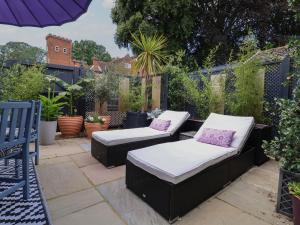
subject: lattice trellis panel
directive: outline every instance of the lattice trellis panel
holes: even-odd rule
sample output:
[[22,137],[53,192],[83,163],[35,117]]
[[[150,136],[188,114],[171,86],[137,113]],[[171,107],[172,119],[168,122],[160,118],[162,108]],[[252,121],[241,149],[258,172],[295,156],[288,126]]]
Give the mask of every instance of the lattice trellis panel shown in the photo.
[[287,216],[291,217],[293,216],[292,201],[292,200],[289,193],[288,187],[288,183],[289,183],[292,181],[300,181],[300,175],[281,170],[280,172],[279,183],[279,184],[282,183],[282,184],[278,191],[277,207],[277,211]]
[[264,97],[266,101],[270,102],[274,101],[274,98],[280,98],[281,96],[282,82],[283,82],[282,78],[282,74],[280,72],[280,64],[278,63],[274,64],[272,64],[266,65],[265,69],[265,73],[264,92]]
[[[118,101],[117,97],[113,99],[112,100],[108,105],[108,112],[105,113],[105,115],[110,115],[112,118],[110,125],[112,127],[120,127],[123,123],[124,118],[125,120],[126,114],[125,112],[119,112],[118,109]],[[85,111],[85,116],[87,116],[90,112],[94,112],[95,110],[95,96],[93,91],[89,91],[91,92],[86,93],[85,100],[85,107],[84,105]]]

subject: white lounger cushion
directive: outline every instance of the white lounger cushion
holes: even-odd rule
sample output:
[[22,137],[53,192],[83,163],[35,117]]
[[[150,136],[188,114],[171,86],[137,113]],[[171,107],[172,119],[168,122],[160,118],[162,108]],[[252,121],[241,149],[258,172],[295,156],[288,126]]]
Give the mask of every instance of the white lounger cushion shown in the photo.
[[149,147],[131,151],[127,154],[127,159],[135,165],[152,174],[161,179],[175,184],[179,183],[192,176],[200,172],[208,167],[234,155],[238,152],[236,148],[226,148],[203,143],[199,142],[194,139],[189,139],[187,140],[160,144]]
[[110,146],[127,143],[152,139],[161,137],[165,137],[170,136],[170,132],[160,131],[147,127],[146,127],[141,128],[127,129],[108,131],[102,131],[94,132],[92,133],[92,137],[96,140],[104,144],[105,145]]
[[159,131],[148,127],[128,129],[108,131],[100,131],[92,133],[92,137],[96,140],[104,144],[105,145],[110,146],[127,143],[138,141],[147,140],[162,137],[166,137],[174,134],[191,115],[187,112],[183,112],[171,111],[167,110],[161,114],[158,118],[164,120],[171,120],[171,124],[167,131]]
[[[212,113],[207,119],[195,136],[195,138],[182,141],[161,144],[129,152],[127,158],[131,162],[135,165],[156,176],[161,179],[168,181],[175,184],[179,183],[192,176],[200,172],[206,168],[236,154],[242,149],[254,126],[254,121],[253,117],[241,117],[229,116]],[[232,145],[229,149],[224,147],[207,144],[196,141],[196,140],[202,132],[204,128],[225,129],[236,131]]]
[[166,110],[158,117],[158,119],[165,120],[171,120],[171,123],[168,129],[167,128],[167,132],[169,132],[173,135],[190,116],[191,115],[187,112],[174,111]]
[[237,148],[239,152],[243,147],[253,128],[255,124],[254,119],[253,117],[244,117],[234,116],[224,115],[213,113],[211,113],[194,137],[197,140],[202,133],[204,128],[210,128],[224,130],[231,130],[235,131],[234,137],[233,138],[233,142],[231,143],[231,147]]

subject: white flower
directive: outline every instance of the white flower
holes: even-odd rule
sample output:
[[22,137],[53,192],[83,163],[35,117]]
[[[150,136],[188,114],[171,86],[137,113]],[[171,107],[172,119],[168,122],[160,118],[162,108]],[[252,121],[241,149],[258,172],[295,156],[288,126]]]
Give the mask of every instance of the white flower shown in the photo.
[[94,121],[94,118],[92,117],[90,117],[90,121]]
[[104,118],[101,120],[104,122],[107,120]]
[[98,120],[102,119],[100,118],[102,117],[98,116]]

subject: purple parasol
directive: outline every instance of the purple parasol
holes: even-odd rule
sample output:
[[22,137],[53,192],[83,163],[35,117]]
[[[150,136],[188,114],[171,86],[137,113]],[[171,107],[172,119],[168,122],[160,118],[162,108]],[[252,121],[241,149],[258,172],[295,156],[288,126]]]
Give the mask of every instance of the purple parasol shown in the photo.
[[45,27],[48,26],[58,26],[68,22],[75,21],[79,17],[86,12],[92,0],[0,0],[0,24],[7,24],[17,26]]

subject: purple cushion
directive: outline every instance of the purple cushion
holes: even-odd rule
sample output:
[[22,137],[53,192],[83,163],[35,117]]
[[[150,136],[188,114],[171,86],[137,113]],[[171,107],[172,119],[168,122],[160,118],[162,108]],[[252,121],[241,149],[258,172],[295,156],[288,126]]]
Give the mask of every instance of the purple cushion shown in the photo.
[[230,147],[233,140],[233,137],[235,133],[235,131],[229,130],[221,130],[209,128],[204,128],[202,133],[200,137],[196,140],[203,143],[205,143],[219,146],[226,147]]
[[162,131],[166,131],[169,127],[171,123],[171,120],[165,120],[157,119],[155,118],[152,122],[149,127],[156,130]]

